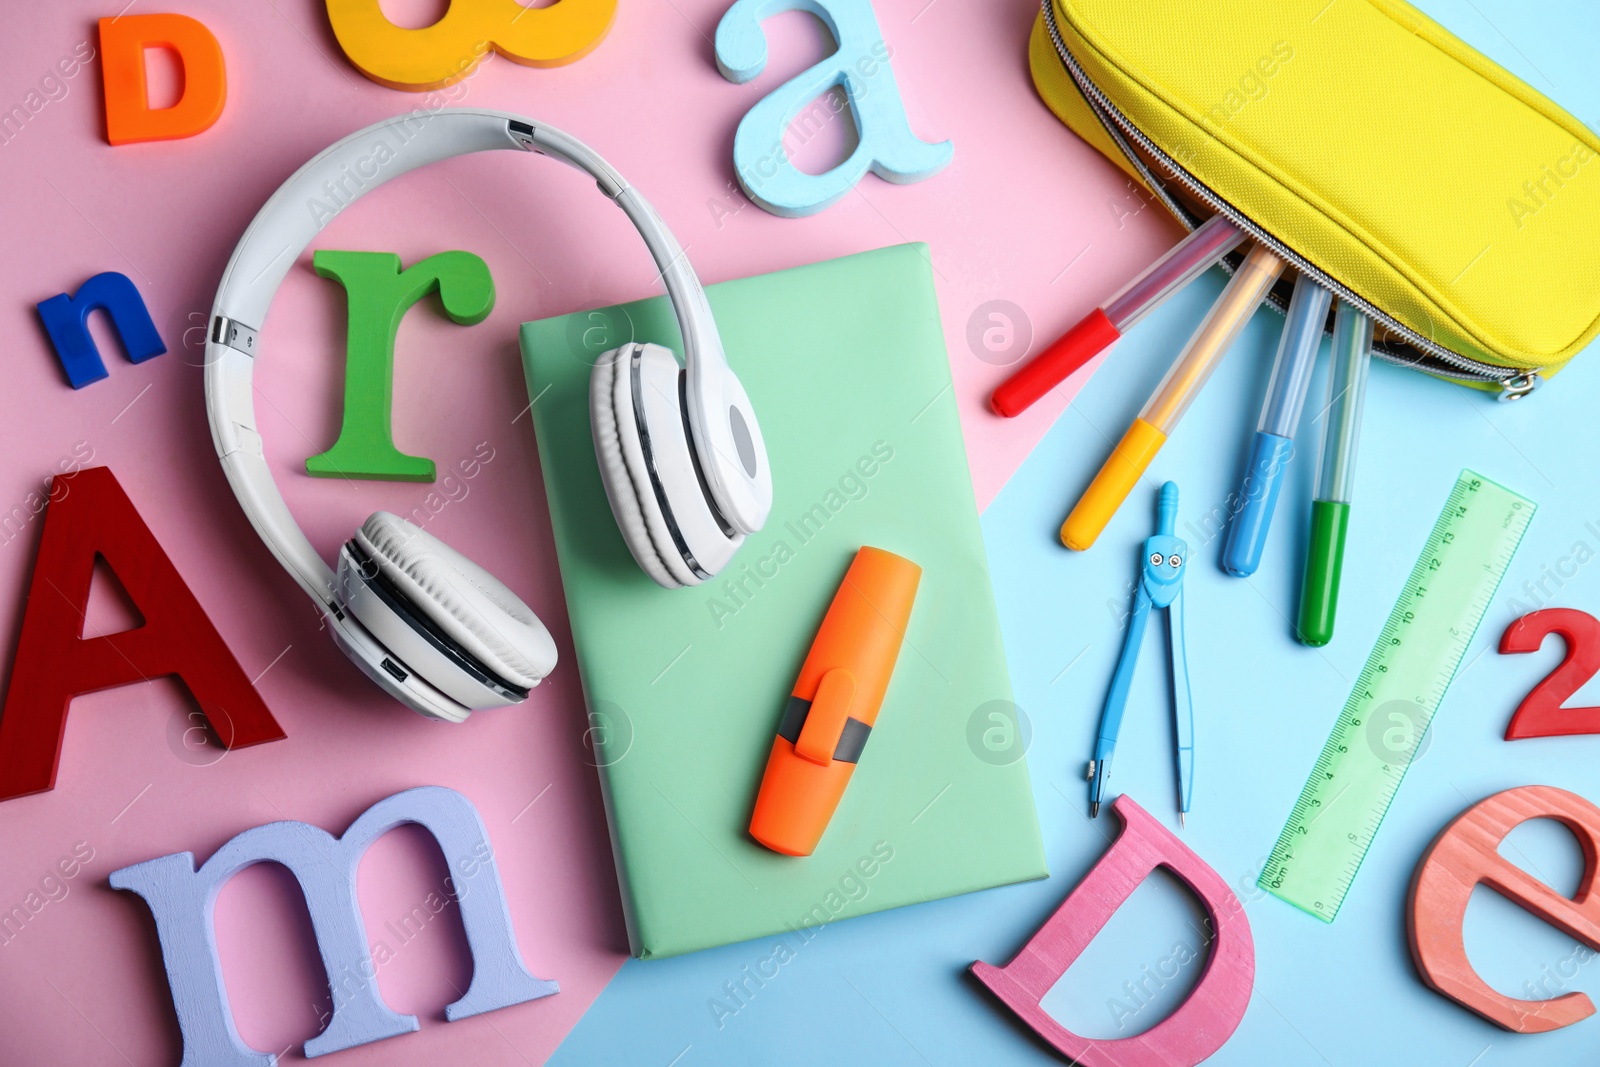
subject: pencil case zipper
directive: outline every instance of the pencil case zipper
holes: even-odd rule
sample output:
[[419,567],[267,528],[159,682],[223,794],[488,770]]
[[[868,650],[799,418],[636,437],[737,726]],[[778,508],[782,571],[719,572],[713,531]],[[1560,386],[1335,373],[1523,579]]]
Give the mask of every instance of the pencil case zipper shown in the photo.
[[[1130,140],[1166,171],[1170,177],[1200,201],[1226,217],[1297,270],[1322,285],[1423,354],[1421,360],[1390,351],[1383,345],[1374,346],[1373,355],[1385,362],[1468,383],[1500,386],[1500,401],[1521,399],[1542,384],[1541,368],[1513,369],[1483,362],[1456,353],[1399,322],[1300,255],[1201,182],[1133,124],[1089,77],[1066,45],[1056,23],[1053,0],[1042,0],[1041,7],[1045,26],[1065,70],[1111,138],[1151,190],[1184,226],[1192,230],[1199,221],[1165,189],[1164,183],[1134,149]],[[1280,314],[1288,311],[1285,299],[1274,291],[1266,299]]]

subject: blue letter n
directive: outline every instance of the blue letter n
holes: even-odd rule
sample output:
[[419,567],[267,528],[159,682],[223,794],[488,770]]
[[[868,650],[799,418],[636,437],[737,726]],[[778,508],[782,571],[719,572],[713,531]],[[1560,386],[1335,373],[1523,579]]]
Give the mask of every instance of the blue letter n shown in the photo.
[[167,351],[134,283],[122,273],[105,272],[88,279],[71,298],[63,293],[37,304],[37,309],[72,387],[78,389],[107,377],[107,372],[88,327],[88,317],[93,311],[103,310],[108,313],[129,360],[137,364]]
[[530,975],[516,946],[505,896],[481,819],[467,798],[450,789],[431,786],[409,789],[372,805],[338,839],[307,823],[284,821],[249,829],[228,841],[197,871],[191,852],[171,854],[117,870],[110,875],[110,886],[140,894],[153,913],[183,1042],[182,1067],[272,1067],[277,1057],[245,1045],[235,1027],[218,958],[213,921],[214,904],[219,890],[238,871],[257,862],[277,862],[292,872],[302,890],[333,997],[332,1013],[324,1032],[304,1044],[304,1055],[314,1057],[417,1030],[417,1017],[393,1012],[380,998],[356,891],[356,872],[362,856],[375,839],[399,825],[414,822],[430,832],[444,853],[474,969],[467,993],[445,1008],[446,1020],[453,1021],[557,993],[557,983]]

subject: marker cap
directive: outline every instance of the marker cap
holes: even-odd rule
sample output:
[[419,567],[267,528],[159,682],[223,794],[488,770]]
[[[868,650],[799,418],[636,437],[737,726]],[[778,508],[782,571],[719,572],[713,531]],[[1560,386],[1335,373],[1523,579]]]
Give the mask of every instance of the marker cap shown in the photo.
[[1103,310],[1096,308],[1042,352],[995,389],[989,404],[995,413],[1005,417],[1016,417],[1122,336]]
[[1250,458],[1243,480],[1239,507],[1230,524],[1222,558],[1223,569],[1234,577],[1249,577],[1258,569],[1285,472],[1294,453],[1292,438],[1258,431],[1254,437]]
[[1084,550],[1092,545],[1142,476],[1168,436],[1143,419],[1135,419],[1061,527],[1060,536],[1067,549]]
[[1301,642],[1316,647],[1328,644],[1333,635],[1350,505],[1341,501],[1317,500],[1313,502],[1310,543],[1299,611],[1297,635]]

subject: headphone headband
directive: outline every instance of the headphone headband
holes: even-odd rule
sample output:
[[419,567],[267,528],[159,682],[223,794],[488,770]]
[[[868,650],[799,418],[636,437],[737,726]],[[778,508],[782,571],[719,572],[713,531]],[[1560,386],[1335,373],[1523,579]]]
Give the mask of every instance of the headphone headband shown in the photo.
[[[335,613],[334,574],[296,525],[266,466],[255,418],[251,375],[260,346],[259,333],[273,298],[290,269],[327,223],[361,197],[393,179],[432,162],[483,151],[513,149],[549,155],[593,176],[602,192],[622,208],[642,236],[661,274],[683,338],[691,430],[707,453],[734,454],[720,419],[706,416],[726,410],[726,395],[739,388],[729,369],[705,293],[681,247],[654,209],[598,154],[564,132],[511,113],[477,109],[444,109],[389,119],[360,130],[324,150],[297,170],[257,213],[231,257],[215,299],[207,345],[205,384],[213,440],[229,481],[258,534],[304,590]],[[713,495],[726,507],[730,491],[714,468],[706,471]]]

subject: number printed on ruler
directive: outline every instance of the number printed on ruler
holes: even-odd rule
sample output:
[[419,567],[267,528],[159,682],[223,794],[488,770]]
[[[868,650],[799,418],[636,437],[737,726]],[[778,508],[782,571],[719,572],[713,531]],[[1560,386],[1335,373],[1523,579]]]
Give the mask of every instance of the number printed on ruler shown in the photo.
[[1318,759],[1259,878],[1261,888],[1330,923],[1343,902],[1408,767],[1419,754],[1429,726],[1537,507],[1534,503],[1473,472],[1462,471]]

